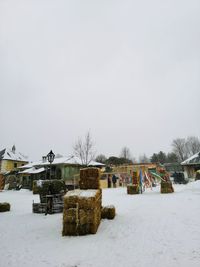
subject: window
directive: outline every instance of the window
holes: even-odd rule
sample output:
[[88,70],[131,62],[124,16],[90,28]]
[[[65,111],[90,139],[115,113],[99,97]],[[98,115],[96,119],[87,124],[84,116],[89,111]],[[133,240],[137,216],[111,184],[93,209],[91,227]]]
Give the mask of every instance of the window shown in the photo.
[[14,163],[14,168],[17,168],[17,163]]

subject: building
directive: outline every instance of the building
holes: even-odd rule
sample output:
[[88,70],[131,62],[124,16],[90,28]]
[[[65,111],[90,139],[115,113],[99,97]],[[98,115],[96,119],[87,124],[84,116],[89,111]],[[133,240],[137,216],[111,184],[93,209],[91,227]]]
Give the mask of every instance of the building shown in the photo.
[[196,173],[199,169],[200,171],[200,152],[199,152],[195,154],[181,163],[182,167],[183,166],[185,174],[186,174],[188,178],[194,178],[196,177]]
[[6,148],[0,151],[0,189],[3,189],[5,183],[5,179],[13,182],[13,186],[15,186],[16,180],[15,174],[18,170],[18,168],[22,166],[27,164],[28,162],[27,158],[21,153],[16,151],[16,147],[14,146],[10,149]]
[[[36,180],[59,179],[63,179],[68,187],[73,186],[74,186],[78,184],[80,169],[84,167],[81,162],[81,160],[77,157],[72,156],[70,157],[63,157],[55,158],[53,162],[50,164],[45,157],[40,161],[27,164],[18,168],[20,170],[18,174],[20,175],[22,184],[24,188],[32,188],[33,181]],[[97,162],[94,161],[90,162],[89,167],[96,167],[100,168],[104,167],[104,164]]]

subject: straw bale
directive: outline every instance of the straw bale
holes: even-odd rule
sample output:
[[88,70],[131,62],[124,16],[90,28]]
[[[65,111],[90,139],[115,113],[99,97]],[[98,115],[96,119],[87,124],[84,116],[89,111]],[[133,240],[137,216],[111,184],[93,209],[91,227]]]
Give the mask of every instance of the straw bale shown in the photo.
[[99,225],[90,224],[78,225],[69,223],[65,223],[63,224],[63,228],[62,235],[65,236],[70,236],[83,235],[92,234],[96,234]]
[[160,192],[163,193],[173,193],[174,191],[174,187],[173,189],[172,182],[170,181],[162,181],[161,184]]
[[100,170],[97,168],[85,168],[80,170],[80,179],[79,183],[80,189],[99,189],[100,187]]
[[77,209],[75,208],[69,208],[71,209],[67,209],[64,213],[63,211],[63,221],[69,223],[76,223],[77,213]]
[[69,191],[64,197],[63,223],[63,228],[62,235],[79,235],[92,234],[96,233],[101,220],[101,202],[102,194],[101,190],[76,190],[72,191]]
[[10,204],[6,202],[2,202],[4,203],[0,203],[0,212],[3,212],[10,211]]
[[114,218],[116,214],[115,207],[112,205],[108,206],[102,207],[101,212],[101,218],[104,219],[110,219],[110,220],[114,219]]
[[132,184],[128,184],[127,187],[127,194],[139,194],[139,185],[138,184],[134,185]]
[[76,189],[78,190],[69,191],[64,197],[64,209],[75,208],[78,203],[80,210],[81,208],[88,209],[94,209],[96,206],[101,205],[102,197],[102,191],[100,190],[82,190]]

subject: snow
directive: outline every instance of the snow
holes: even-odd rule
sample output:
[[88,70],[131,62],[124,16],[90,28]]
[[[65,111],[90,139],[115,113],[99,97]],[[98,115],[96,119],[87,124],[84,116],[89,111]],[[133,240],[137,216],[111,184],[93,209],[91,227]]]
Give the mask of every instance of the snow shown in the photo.
[[23,161],[27,162],[27,160],[28,162],[27,157],[25,157],[22,153],[15,151],[14,151],[10,149],[6,148],[4,154],[3,154],[1,159],[8,160]]
[[[83,165],[81,161],[78,157],[72,156],[68,157],[63,157],[55,158],[52,164],[53,165],[61,164],[76,165]],[[31,168],[37,166],[48,166],[51,164],[46,160],[45,162],[41,160],[42,161],[33,162],[20,167],[18,168],[21,169],[26,169]],[[104,164],[95,161],[91,161],[89,165],[90,166],[104,166]]]
[[20,173],[31,174],[35,174],[40,173],[45,171],[45,170],[42,166],[42,168],[35,169],[37,168],[33,167],[32,168],[19,172]]
[[200,152],[199,152],[195,154],[181,163],[181,165],[193,164],[197,163],[195,164],[199,164],[200,162]]
[[94,267],[145,267],[149,266],[160,267],[186,267],[190,266],[195,267],[199,266],[200,258],[200,204],[199,200],[200,194],[200,180],[186,185],[175,185],[175,193],[171,194],[159,194],[159,187],[150,189],[141,195],[127,195],[126,188],[106,189],[102,189],[103,197],[103,205],[115,205],[117,214],[115,220],[102,220],[100,226],[96,235],[69,237],[62,237],[61,233],[62,229],[62,214],[46,215],[32,213],[32,201],[39,202],[39,195],[33,195],[29,190],[11,191],[4,191],[0,193],[0,202],[11,202],[11,212],[0,213],[0,267],[5,267],[7,266],[14,267],[18,266],[23,267]]
[[89,190],[83,190],[78,189],[71,191],[67,192],[67,193],[64,197],[76,196],[81,197],[89,198],[91,197],[95,197],[97,193],[97,190],[91,190],[93,189]]

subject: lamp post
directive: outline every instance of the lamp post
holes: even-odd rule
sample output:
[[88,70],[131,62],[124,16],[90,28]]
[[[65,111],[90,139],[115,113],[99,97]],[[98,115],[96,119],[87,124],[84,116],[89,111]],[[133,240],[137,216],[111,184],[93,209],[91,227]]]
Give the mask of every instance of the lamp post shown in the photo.
[[51,179],[51,165],[54,160],[55,156],[55,155],[52,151],[52,149],[47,155],[48,162],[50,163],[50,181]]

